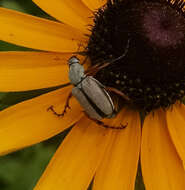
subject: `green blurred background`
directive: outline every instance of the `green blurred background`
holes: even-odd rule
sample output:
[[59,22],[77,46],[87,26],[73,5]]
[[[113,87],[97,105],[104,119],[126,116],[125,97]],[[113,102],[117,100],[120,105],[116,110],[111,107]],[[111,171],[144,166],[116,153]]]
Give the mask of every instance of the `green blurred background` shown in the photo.
[[[63,139],[70,129],[49,140],[36,145],[14,153],[1,157],[0,158],[0,190],[32,190],[48,163],[50,159]],[[45,13],[39,8],[30,0],[0,0],[0,6],[20,11],[26,13],[45,18],[55,20]],[[39,90],[26,92],[12,93],[0,93],[0,111],[6,108],[9,106],[30,98],[37,96],[41,94],[49,91],[54,89],[47,89],[45,90]],[[4,42],[0,41],[0,51],[28,51],[29,49],[17,46]],[[139,170],[136,182],[136,190],[144,190],[144,187],[142,181],[141,173]]]

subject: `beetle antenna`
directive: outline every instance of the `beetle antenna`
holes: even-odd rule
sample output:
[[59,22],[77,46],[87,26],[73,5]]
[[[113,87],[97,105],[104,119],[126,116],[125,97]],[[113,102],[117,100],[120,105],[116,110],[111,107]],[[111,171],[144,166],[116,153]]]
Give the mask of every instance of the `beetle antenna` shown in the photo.
[[117,58],[116,58],[108,63],[110,64],[115,63],[117,61],[121,59],[126,56],[126,55],[128,52],[129,47],[130,43],[130,39],[128,39],[127,44],[125,50],[123,54]]
[[90,74],[94,73],[95,74],[100,70],[110,65],[111,64],[112,64],[126,56],[126,55],[128,52],[128,51],[130,44],[130,39],[128,39],[127,44],[125,50],[123,54],[117,58],[116,58],[111,61],[105,61],[105,62],[101,64],[102,63],[98,63],[91,67],[90,69],[86,70],[86,72],[84,73]]

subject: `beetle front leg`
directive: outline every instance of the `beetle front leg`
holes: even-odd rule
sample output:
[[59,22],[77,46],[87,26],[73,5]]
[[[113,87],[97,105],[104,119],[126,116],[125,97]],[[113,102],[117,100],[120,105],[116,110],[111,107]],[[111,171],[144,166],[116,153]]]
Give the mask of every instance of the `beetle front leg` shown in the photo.
[[82,63],[83,66],[86,62],[88,58],[88,56],[86,56]]
[[71,109],[71,107],[69,105],[70,100],[72,96],[72,92],[70,92],[68,96],[65,104],[64,109],[62,113],[58,113],[54,110],[54,106],[52,104],[47,110],[47,111],[51,110],[55,115],[59,117],[63,117],[67,111],[67,109]]
[[88,118],[93,121],[97,124],[105,128],[114,129],[118,130],[119,128],[119,130],[122,129],[126,128],[128,124],[127,122],[126,125],[120,124],[120,126],[112,126],[108,125],[101,121],[96,119],[92,118],[84,111],[84,113],[86,116]]
[[109,64],[110,66],[110,62],[106,62],[102,64],[100,63],[96,64],[90,68],[85,71],[85,74],[89,76],[93,76],[100,70],[108,66]]

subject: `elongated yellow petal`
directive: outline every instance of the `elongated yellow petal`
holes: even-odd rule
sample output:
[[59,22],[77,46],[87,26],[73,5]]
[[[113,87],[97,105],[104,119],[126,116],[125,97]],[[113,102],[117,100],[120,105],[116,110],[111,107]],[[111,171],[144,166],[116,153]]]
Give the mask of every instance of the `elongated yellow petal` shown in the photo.
[[113,130],[112,133],[111,140],[108,145],[108,147],[100,165],[96,173],[93,185],[93,190],[109,190],[107,189],[114,190],[134,190],[135,180],[136,175],[137,171],[137,167],[139,158],[140,146],[141,133],[140,122],[139,114],[136,112],[124,110],[113,120],[112,125],[119,125],[120,123],[124,124],[128,122],[128,126],[124,129],[120,130]]
[[66,138],[55,154],[44,173],[34,190],[49,190],[53,189],[74,190],[86,190],[91,181],[96,170],[102,158],[105,151],[106,146],[108,143],[110,132],[102,127],[95,124],[90,121],[86,118],[82,118]]
[[56,18],[57,19],[80,30],[86,33],[88,32],[88,24],[92,24],[92,18],[89,18],[93,16],[91,11],[83,4],[81,0],[51,0],[33,0],[37,5],[49,14]]
[[172,108],[167,111],[167,123],[170,134],[177,151],[179,153],[180,157],[183,161],[183,163],[185,168],[185,106],[182,104],[176,103]]
[[73,99],[71,101],[71,110],[68,110],[65,116],[60,118],[55,115],[50,111],[46,110],[52,105],[53,105],[57,112],[62,112],[68,94],[71,90],[71,87],[68,87],[46,94],[30,100],[25,101],[16,105],[10,107],[0,112],[0,155],[5,154],[16,150],[22,148],[29,146],[33,144],[38,143],[51,137],[59,133],[69,127],[77,121],[82,115],[80,111],[80,107],[78,103]]
[[157,110],[154,114],[152,113],[146,117],[143,128],[142,140],[141,155],[141,160],[142,172],[144,180],[145,185],[147,190],[159,190],[157,189],[166,190],[183,190],[185,186],[185,172],[181,161],[170,138],[168,131],[166,121],[165,114],[162,110]]
[[0,80],[1,81],[0,86],[0,91],[21,91],[28,90],[45,88],[60,85],[69,82],[68,77],[68,60],[71,56],[71,54],[50,53],[40,52],[0,52]]
[[87,7],[90,7],[88,8],[94,11],[101,7],[102,6],[108,1],[106,0],[81,0],[83,1],[86,6],[87,4]]
[[86,40],[86,37],[78,30],[64,24],[29,15],[25,14],[15,11],[3,8],[0,8],[0,40],[2,40],[19,45],[31,48],[49,51],[68,52],[76,51],[79,47],[79,43],[83,44]]

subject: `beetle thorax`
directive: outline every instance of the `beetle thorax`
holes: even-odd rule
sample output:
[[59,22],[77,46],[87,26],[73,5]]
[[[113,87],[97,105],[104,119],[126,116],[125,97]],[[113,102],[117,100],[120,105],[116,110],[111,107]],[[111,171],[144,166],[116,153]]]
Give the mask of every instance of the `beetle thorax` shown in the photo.
[[71,65],[70,64],[69,71],[69,76],[70,82],[74,85],[76,85],[81,82],[84,77],[85,79],[84,68],[81,64],[75,63]]

